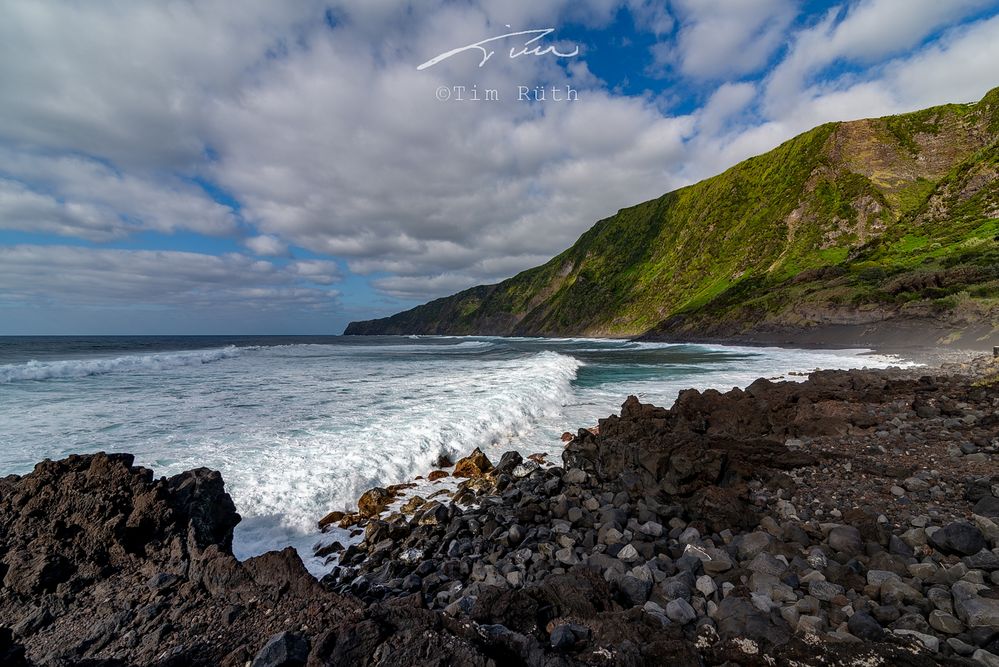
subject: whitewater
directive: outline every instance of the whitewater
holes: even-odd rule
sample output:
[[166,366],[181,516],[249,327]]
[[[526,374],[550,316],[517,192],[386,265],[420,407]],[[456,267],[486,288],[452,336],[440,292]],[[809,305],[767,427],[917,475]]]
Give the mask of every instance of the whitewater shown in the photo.
[[243,520],[236,530],[233,550],[242,558],[293,544],[306,559],[318,537],[316,521],[331,510],[351,508],[365,488],[408,481],[428,472],[441,454],[456,458],[478,447],[495,460],[506,450],[559,456],[562,433],[591,425],[615,411],[630,393],[647,402],[670,406],[682,388],[742,388],[758,377],[793,379],[816,368],[853,368],[901,365],[898,359],[861,350],[825,351],[629,342],[618,340],[419,337],[227,338],[0,339],[0,475],[27,473],[39,460],[95,451],[128,451],[159,476],[201,466],[220,470]]

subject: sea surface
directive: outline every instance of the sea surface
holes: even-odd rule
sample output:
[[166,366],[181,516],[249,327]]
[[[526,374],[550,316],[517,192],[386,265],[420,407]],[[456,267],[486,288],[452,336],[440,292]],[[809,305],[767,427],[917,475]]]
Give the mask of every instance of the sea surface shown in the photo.
[[202,466],[220,470],[243,520],[236,530],[234,551],[242,558],[292,544],[307,559],[317,538],[316,520],[332,510],[350,508],[366,488],[407,481],[428,472],[439,455],[462,456],[478,446],[494,461],[505,451],[561,453],[560,434],[589,426],[617,410],[629,393],[659,405],[671,406],[679,390],[690,387],[728,389],[749,384],[753,379],[821,369],[897,366],[900,360],[859,350],[827,351],[630,342],[624,340],[415,337],[0,337],[0,475],[28,473],[39,460],[95,451],[130,452],[159,477]]

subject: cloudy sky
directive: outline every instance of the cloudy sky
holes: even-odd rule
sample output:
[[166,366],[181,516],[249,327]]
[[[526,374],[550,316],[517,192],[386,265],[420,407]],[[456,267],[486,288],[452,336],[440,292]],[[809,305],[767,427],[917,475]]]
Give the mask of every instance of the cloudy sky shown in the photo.
[[[602,216],[713,174],[823,121],[889,114],[952,101],[974,101],[999,83],[999,0],[860,0],[833,2],[778,0],[438,0],[240,1],[149,1],[6,0],[0,4],[0,334],[171,333],[339,333],[348,321],[384,315],[478,283],[494,282],[549,259]],[[446,52],[502,34],[553,28],[526,48],[538,32],[489,42],[481,50],[464,50],[429,67],[418,66]],[[546,87],[546,100],[533,99],[535,87]]]

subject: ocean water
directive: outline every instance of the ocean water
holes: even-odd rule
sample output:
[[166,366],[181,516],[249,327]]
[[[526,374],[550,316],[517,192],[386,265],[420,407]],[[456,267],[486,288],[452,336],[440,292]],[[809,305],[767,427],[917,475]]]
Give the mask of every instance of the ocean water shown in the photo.
[[349,509],[367,487],[408,481],[428,472],[439,455],[461,456],[478,446],[494,460],[505,451],[561,453],[560,434],[591,425],[616,410],[629,394],[669,407],[680,389],[743,387],[759,376],[774,377],[817,369],[898,366],[900,360],[859,350],[825,351],[629,342],[620,340],[415,337],[202,337],[0,338],[0,475],[28,473],[38,460],[94,451],[128,451],[158,475],[171,475],[199,465],[220,470],[243,518],[233,542],[237,556],[246,557],[292,544],[307,558],[318,538],[315,521],[333,509]]

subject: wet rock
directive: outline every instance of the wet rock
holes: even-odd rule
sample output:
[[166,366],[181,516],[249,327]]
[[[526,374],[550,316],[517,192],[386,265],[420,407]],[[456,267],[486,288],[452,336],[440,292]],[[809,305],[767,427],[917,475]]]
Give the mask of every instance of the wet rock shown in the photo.
[[627,606],[641,606],[647,601],[653,585],[651,581],[639,578],[628,574],[621,578],[618,582],[618,586]]
[[976,649],[971,657],[975,661],[986,667],[999,667],[999,656],[995,653],[987,651],[983,649]]
[[337,524],[345,517],[345,513],[341,511],[332,511],[319,520],[318,525],[319,529],[323,529],[330,525]]
[[786,643],[791,633],[785,621],[771,614],[759,611],[750,601],[740,597],[730,596],[719,603],[715,618],[719,635],[724,639],[750,639],[765,645]]
[[827,602],[831,601],[835,597],[841,595],[845,592],[844,587],[827,581],[814,581],[809,583],[808,590],[809,594],[819,600]]
[[582,625],[569,623],[557,625],[552,631],[550,635],[550,643],[553,648],[562,651],[568,651],[573,649],[580,643],[585,642],[589,637],[590,633],[589,629]]
[[939,639],[935,636],[913,630],[905,629],[892,630],[894,634],[904,637],[910,637],[920,642],[925,648],[934,653],[939,652]]
[[393,497],[386,488],[376,487],[365,492],[358,501],[358,511],[361,516],[369,518],[377,516],[391,503]]
[[494,467],[484,453],[480,449],[475,448],[472,453],[468,456],[458,460],[452,473],[454,477],[473,478],[488,474]]
[[540,468],[539,464],[532,460],[527,460],[516,466],[512,471],[512,475],[517,478],[522,478],[527,477]]

